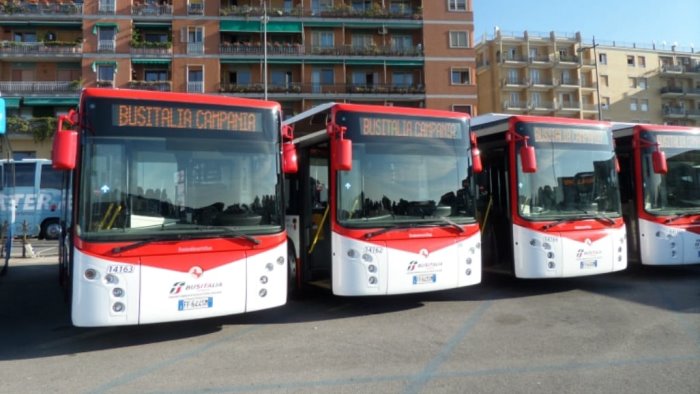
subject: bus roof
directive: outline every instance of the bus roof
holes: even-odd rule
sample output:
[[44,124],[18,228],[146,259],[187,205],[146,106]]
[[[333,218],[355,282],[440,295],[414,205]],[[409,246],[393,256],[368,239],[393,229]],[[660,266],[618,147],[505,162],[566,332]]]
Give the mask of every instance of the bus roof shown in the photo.
[[585,119],[545,116],[522,115],[516,114],[492,113],[488,113],[477,116],[470,119],[470,125],[472,128],[476,128],[492,126],[493,124],[509,122],[512,118],[514,121],[533,122],[551,123],[570,124],[601,125],[609,125],[611,122]]
[[276,102],[254,99],[205,94],[170,92],[161,92],[130,89],[96,88],[85,88],[82,92],[82,98],[91,97],[120,99],[151,100],[186,103],[210,105],[223,105],[242,106],[265,109],[280,109],[280,104]]
[[409,116],[416,116],[459,119],[469,119],[469,114],[442,110],[394,106],[388,106],[364,104],[357,104],[329,102],[314,107],[308,110],[282,121],[284,125],[294,125],[296,135],[305,135],[325,129],[327,121],[334,111],[363,112],[381,114]]
[[651,124],[645,123],[621,122],[612,122],[613,134],[615,138],[623,137],[632,135],[636,132],[649,131],[681,132],[700,133],[700,128],[688,126],[666,125]]

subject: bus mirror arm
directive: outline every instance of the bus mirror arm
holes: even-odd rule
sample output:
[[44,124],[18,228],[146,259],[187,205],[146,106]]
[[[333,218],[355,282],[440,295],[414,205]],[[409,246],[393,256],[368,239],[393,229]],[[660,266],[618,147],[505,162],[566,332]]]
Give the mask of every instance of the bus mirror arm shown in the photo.
[[514,132],[512,132],[507,134],[507,140],[509,141],[513,140],[516,141],[523,140],[523,146],[521,147],[519,152],[521,160],[522,171],[525,173],[533,173],[537,172],[536,152],[534,147],[529,145],[528,144],[529,136],[522,136]]
[[57,131],[54,136],[52,150],[52,165],[54,169],[61,170],[71,170],[76,167],[77,153],[78,132],[73,130],[64,129],[64,122],[72,126],[78,125],[78,117],[76,111],[72,110],[67,115],[63,115],[58,118],[57,127]]
[[652,142],[641,138],[639,140],[639,148],[645,148],[653,146],[655,149],[652,153],[652,165],[654,173],[659,174],[668,174],[668,167],[666,158],[665,153],[660,148],[659,143]]

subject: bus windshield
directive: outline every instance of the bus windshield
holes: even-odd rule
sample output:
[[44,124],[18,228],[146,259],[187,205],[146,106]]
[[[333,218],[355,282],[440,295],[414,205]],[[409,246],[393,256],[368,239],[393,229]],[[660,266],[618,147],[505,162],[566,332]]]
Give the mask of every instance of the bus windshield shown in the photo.
[[667,159],[668,173],[664,175],[654,173],[651,156],[655,148],[644,148],[641,153],[644,205],[644,209],[652,215],[664,215],[700,212],[700,135],[663,132],[645,132],[640,135],[642,139],[659,144]]
[[[339,172],[338,185],[337,214],[340,225],[358,228],[393,226],[399,224],[427,224],[448,222],[459,223],[474,223],[475,212],[472,180],[468,175],[470,166],[465,122],[459,119],[442,119],[380,115],[387,125],[391,125],[390,118],[403,125],[413,123],[423,134],[409,132],[404,129],[381,126],[376,115],[347,112],[337,115],[340,124],[348,125],[347,135],[353,142],[353,162],[351,171]],[[374,122],[370,128],[362,126],[362,122]]]
[[234,131],[219,131],[188,129],[178,132],[136,127],[125,136],[124,131],[114,127],[99,128],[99,114],[93,114],[92,130],[88,131],[82,155],[85,170],[81,175],[81,205],[78,230],[81,237],[87,240],[143,240],[151,236],[158,239],[182,239],[182,234],[212,233],[219,234],[219,230],[235,228],[240,234],[265,234],[281,231],[281,199],[278,191],[280,179],[278,153],[278,139],[245,133],[245,137],[237,137]]
[[618,185],[618,179],[614,163],[614,156],[611,133],[605,128],[576,125],[561,125],[526,123],[517,123],[516,128],[519,134],[528,136],[530,144],[536,147],[537,171],[533,173],[523,173],[519,156],[517,160],[518,166],[517,180],[518,196],[518,212],[521,217],[533,220],[555,220],[565,217],[599,215],[616,217],[621,215],[621,208]]

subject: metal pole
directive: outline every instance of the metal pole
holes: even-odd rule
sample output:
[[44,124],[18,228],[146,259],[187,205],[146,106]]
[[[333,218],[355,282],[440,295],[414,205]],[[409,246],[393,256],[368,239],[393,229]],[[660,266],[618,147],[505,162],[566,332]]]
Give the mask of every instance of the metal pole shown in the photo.
[[268,19],[267,12],[267,0],[263,0],[263,15],[262,19],[263,29],[263,76],[264,96],[264,100],[268,100],[268,94],[267,71],[267,17]]
[[602,110],[600,92],[600,77],[598,69],[598,62],[597,51],[596,49],[597,45],[595,42],[595,36],[593,36],[592,41],[592,45],[595,61],[596,83],[597,104],[598,108],[598,120],[602,120]]

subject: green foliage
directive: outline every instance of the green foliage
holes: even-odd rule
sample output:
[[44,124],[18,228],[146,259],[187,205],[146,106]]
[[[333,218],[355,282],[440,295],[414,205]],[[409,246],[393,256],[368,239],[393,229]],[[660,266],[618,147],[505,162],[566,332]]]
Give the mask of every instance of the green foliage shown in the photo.
[[41,117],[28,120],[17,116],[7,117],[7,129],[9,133],[32,135],[35,142],[40,142],[48,140],[52,138],[56,130],[57,124],[57,118],[53,117]]

